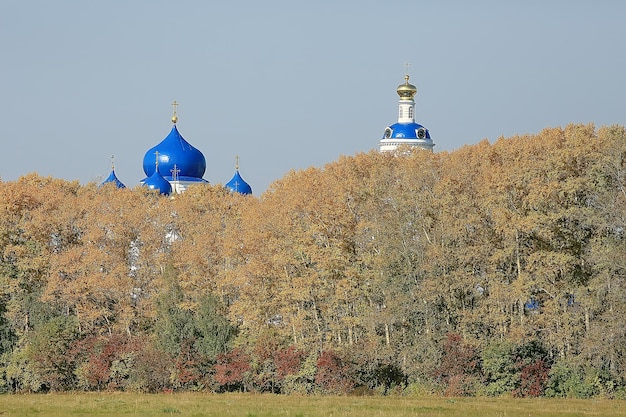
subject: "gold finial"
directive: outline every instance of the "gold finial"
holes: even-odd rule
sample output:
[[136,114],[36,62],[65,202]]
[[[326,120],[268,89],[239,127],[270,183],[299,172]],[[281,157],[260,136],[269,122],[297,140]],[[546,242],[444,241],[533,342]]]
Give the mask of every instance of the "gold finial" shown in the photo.
[[174,100],[172,104],[173,108],[173,115],[171,119],[172,121],[172,123],[176,124],[178,120],[177,113],[177,107],[179,104]]
[[401,99],[407,100],[411,100],[415,96],[417,92],[417,88],[413,85],[409,83],[410,76],[408,75],[410,64],[405,62],[405,74],[404,78],[405,82],[398,86],[397,92]]
[[235,157],[236,164],[235,167],[238,172],[239,169],[239,157],[237,154]]
[[111,155],[111,169],[114,170],[114,159],[115,159],[114,155]]
[[155,151],[156,158],[155,159],[155,164],[156,170],[158,170],[159,160],[159,152],[157,151]]

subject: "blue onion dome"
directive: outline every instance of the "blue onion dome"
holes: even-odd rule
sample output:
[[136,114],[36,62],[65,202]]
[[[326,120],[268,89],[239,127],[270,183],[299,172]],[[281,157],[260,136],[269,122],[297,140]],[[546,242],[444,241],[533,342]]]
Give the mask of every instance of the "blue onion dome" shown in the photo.
[[414,139],[431,139],[428,129],[417,123],[414,122],[410,123],[396,123],[386,128],[383,134],[383,139],[395,138]]
[[158,190],[160,194],[165,195],[170,195],[172,191],[171,184],[160,174],[159,169],[155,169],[150,177],[142,181],[144,186],[154,190]]
[[241,194],[247,195],[252,194],[252,189],[250,185],[242,178],[238,170],[236,170],[234,176],[229,182],[225,184],[225,187],[229,189],[233,192],[237,192]]
[[147,151],[144,156],[143,163],[143,169],[148,178],[154,173],[155,168],[154,157],[158,154],[158,169],[161,174],[167,181],[208,182],[202,178],[206,169],[206,161],[204,156],[201,151],[194,147],[185,140],[179,132],[176,125],[178,118],[175,112],[172,121],[174,124],[169,134],[158,144]]
[[116,187],[121,189],[126,187],[117,177],[114,170],[112,170],[108,177],[102,182],[100,186],[103,186],[109,183],[113,183]]
[[115,173],[114,163],[113,161],[114,157],[112,155],[111,170],[111,171],[109,175],[99,186],[103,186],[109,183],[113,183],[117,188],[126,188],[126,187],[117,177]]

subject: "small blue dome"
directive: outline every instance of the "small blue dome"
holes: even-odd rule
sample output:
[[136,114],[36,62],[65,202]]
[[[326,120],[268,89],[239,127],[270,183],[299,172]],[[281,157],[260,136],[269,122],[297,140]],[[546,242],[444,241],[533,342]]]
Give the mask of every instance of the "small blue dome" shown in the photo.
[[245,195],[252,194],[252,189],[250,185],[241,177],[239,172],[237,169],[233,177],[225,186],[227,188],[234,192],[237,192]]
[[158,151],[158,169],[162,177],[168,180],[172,180],[174,171],[176,169],[176,179],[181,181],[206,182],[202,177],[206,169],[206,161],[204,155],[197,149],[188,143],[180,134],[175,124],[168,135],[157,145],[148,150],[145,154],[143,161],[143,168],[147,177],[151,177],[155,170],[155,155]]
[[398,138],[409,139],[431,139],[428,129],[417,123],[396,123],[386,128],[384,133],[382,139]]
[[103,186],[109,183],[113,183],[118,188],[126,188],[124,184],[118,179],[114,171],[114,169],[112,169],[110,174],[109,175],[99,186]]
[[153,190],[158,190],[161,195],[167,195],[171,194],[172,190],[171,184],[160,174],[159,170],[154,170],[150,177],[142,181],[144,185]]

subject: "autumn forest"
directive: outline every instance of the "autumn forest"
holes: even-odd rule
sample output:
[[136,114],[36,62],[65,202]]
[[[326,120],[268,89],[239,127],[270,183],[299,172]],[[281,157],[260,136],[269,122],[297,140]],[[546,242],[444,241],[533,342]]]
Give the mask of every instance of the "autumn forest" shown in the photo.
[[198,185],[170,199],[146,188],[120,189],[29,175],[12,182],[0,182],[0,392],[26,392],[116,390],[155,392],[186,390],[291,393],[493,395],[567,397],[626,397],[626,130],[620,126],[571,125],[527,135],[482,142],[452,152],[400,151],[394,154],[370,153],[341,158],[323,167],[290,172],[259,197],[233,194],[220,185]]

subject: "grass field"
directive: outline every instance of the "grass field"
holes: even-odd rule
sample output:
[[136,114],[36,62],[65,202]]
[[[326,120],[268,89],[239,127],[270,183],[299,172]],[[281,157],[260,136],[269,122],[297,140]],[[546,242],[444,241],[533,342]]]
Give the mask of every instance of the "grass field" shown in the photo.
[[583,400],[466,398],[368,397],[288,396],[244,394],[209,394],[193,393],[171,394],[89,393],[70,394],[0,395],[0,416],[165,416],[214,416],[227,417],[232,416],[255,417],[283,416],[300,417],[375,417],[403,417],[407,416],[442,417],[454,416],[473,417],[551,417],[598,416],[603,417],[626,416],[626,400]]

